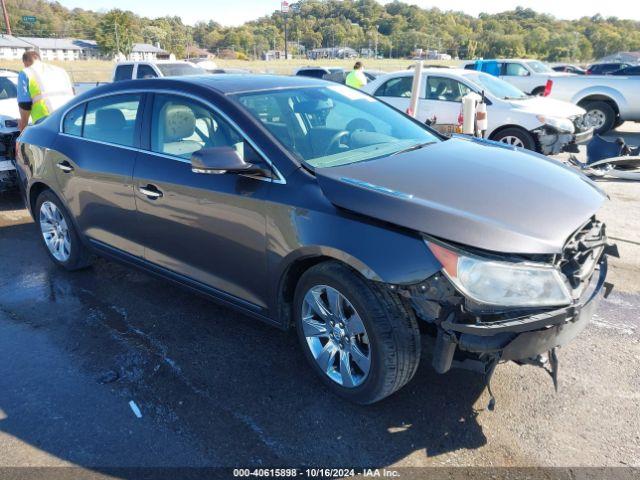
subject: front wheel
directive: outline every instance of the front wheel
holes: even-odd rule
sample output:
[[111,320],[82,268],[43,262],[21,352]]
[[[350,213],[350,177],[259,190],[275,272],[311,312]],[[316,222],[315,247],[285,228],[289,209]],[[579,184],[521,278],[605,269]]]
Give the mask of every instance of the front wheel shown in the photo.
[[502,130],[493,136],[493,140],[513,146],[530,150],[535,150],[535,142],[532,135],[524,129],[516,128],[507,128]]
[[594,129],[594,133],[599,134],[603,134],[613,129],[617,119],[617,115],[613,107],[609,103],[602,101],[590,101],[579,105],[587,111],[586,115],[591,125]]
[[37,199],[34,215],[39,228],[44,246],[51,259],[58,265],[68,270],[77,270],[89,265],[90,255],[86,247],[82,244],[69,215],[62,203],[54,193],[49,190],[44,190]]
[[384,287],[366,280],[339,262],[326,262],[311,268],[302,276],[296,289],[294,304],[294,311],[297,333],[304,353],[312,367],[330,389],[339,395],[359,404],[370,404],[389,396],[407,383],[414,375],[420,360],[420,335],[415,317],[402,305],[401,301]]

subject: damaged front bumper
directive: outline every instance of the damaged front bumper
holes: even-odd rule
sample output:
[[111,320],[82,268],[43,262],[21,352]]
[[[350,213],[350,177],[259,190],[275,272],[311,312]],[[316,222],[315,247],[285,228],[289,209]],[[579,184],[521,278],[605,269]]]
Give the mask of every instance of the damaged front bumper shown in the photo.
[[577,153],[579,145],[586,143],[593,137],[593,128],[589,128],[585,130],[574,132],[576,133],[560,132],[553,127],[545,126],[533,131],[541,153],[545,155],[553,155],[558,154],[564,151]]
[[588,286],[579,300],[572,305],[559,309],[534,315],[518,317],[502,321],[486,322],[480,318],[476,323],[459,323],[454,313],[450,314],[439,326],[432,366],[440,373],[444,373],[451,368],[456,350],[476,355],[487,363],[494,359],[516,361],[522,363],[536,363],[539,356],[567,343],[577,336],[588,324],[596,307],[598,298],[603,291],[608,292],[605,281],[607,272],[606,256],[603,256]]

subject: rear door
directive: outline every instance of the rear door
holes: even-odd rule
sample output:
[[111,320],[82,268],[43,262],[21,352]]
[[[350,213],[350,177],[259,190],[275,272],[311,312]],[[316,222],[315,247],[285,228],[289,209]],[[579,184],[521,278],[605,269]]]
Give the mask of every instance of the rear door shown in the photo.
[[233,174],[219,174],[193,173],[189,159],[193,153],[205,147],[231,146],[248,162],[262,164],[266,169],[270,168],[249,143],[220,113],[209,106],[191,98],[178,95],[155,93],[147,104],[150,111],[144,129],[145,148],[150,151],[139,154],[134,171],[135,194],[138,213],[137,223],[144,230],[145,259],[165,270],[179,275],[182,280],[213,288],[220,295],[229,294],[235,300],[241,299],[251,308],[265,308],[268,287],[266,277],[266,201],[271,185],[271,178]]
[[472,91],[469,87],[455,79],[447,77],[434,75],[430,75],[426,78],[425,87],[425,99],[421,101],[420,118],[424,117],[430,120],[435,119],[434,127],[443,133],[451,133],[455,132],[458,126],[461,113],[462,103],[462,97]]
[[412,88],[413,76],[411,75],[402,75],[387,80],[378,87],[374,93],[374,96],[405,113],[410,104],[410,100]]
[[67,205],[71,210],[83,234],[91,240],[104,246],[121,250],[136,256],[142,256],[139,234],[135,221],[136,213],[132,182],[133,170],[140,141],[140,124],[144,95],[140,93],[110,95],[81,104],[68,112],[63,120],[62,131],[56,142],[55,163],[58,182]]
[[502,66],[501,74],[500,78],[510,83],[525,92],[530,93],[531,89],[530,87],[531,81],[530,77],[531,75],[528,69],[520,62],[505,62]]

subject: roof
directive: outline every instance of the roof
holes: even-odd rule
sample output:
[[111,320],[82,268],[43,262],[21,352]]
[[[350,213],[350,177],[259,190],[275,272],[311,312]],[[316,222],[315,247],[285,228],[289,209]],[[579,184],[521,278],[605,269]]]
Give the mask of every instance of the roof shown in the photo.
[[133,45],[132,52],[141,53],[169,53],[164,50],[160,48],[150,44],[144,43],[135,43]]
[[19,38],[10,35],[0,34],[0,47],[23,48],[27,49],[32,47],[32,45],[24,41]]
[[596,64],[607,63],[619,62],[636,63],[640,63],[640,50],[635,52],[621,52],[603,57],[595,62]]
[[78,45],[74,43],[74,39],[68,38],[51,38],[29,37],[20,37],[20,39],[26,42],[32,46],[34,46],[40,49],[48,49],[56,50],[60,49],[69,50],[81,50],[82,48]]

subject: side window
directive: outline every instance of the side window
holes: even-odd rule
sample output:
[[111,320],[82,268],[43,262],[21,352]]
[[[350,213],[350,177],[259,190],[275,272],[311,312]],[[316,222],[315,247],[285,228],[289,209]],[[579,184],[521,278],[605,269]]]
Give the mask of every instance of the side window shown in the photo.
[[257,163],[261,161],[258,155],[239,133],[217,114],[199,102],[179,96],[156,94],[154,99],[151,126],[151,150],[155,152],[174,156],[189,159],[193,153],[204,148],[221,147],[232,147],[246,162]]
[[156,78],[157,76],[156,72],[154,70],[151,66],[144,64],[139,64],[137,69],[136,78],[139,79],[152,78]]
[[518,63],[506,63],[505,74],[507,76],[525,76],[529,75],[528,70],[522,65]]
[[395,78],[389,80],[379,87],[375,93],[375,96],[397,97],[410,98],[411,94],[413,78],[412,76],[404,76]]
[[134,136],[136,120],[142,95],[136,94],[128,94],[126,95],[116,95],[98,99],[87,103],[83,133],[83,137],[90,139],[126,146],[134,146]]
[[435,100],[457,102],[461,102],[463,96],[471,92],[470,88],[456,80],[450,78],[429,76],[426,85],[426,98],[430,100]]
[[0,99],[9,99],[17,97],[17,87],[12,81],[5,77],[0,77]]
[[114,81],[119,81],[128,80],[132,79],[133,71],[133,66],[131,63],[126,65],[120,65],[116,67],[114,78]]
[[85,108],[86,104],[84,103],[77,106],[67,113],[63,121],[63,133],[72,135],[81,136],[82,132],[83,121]]

